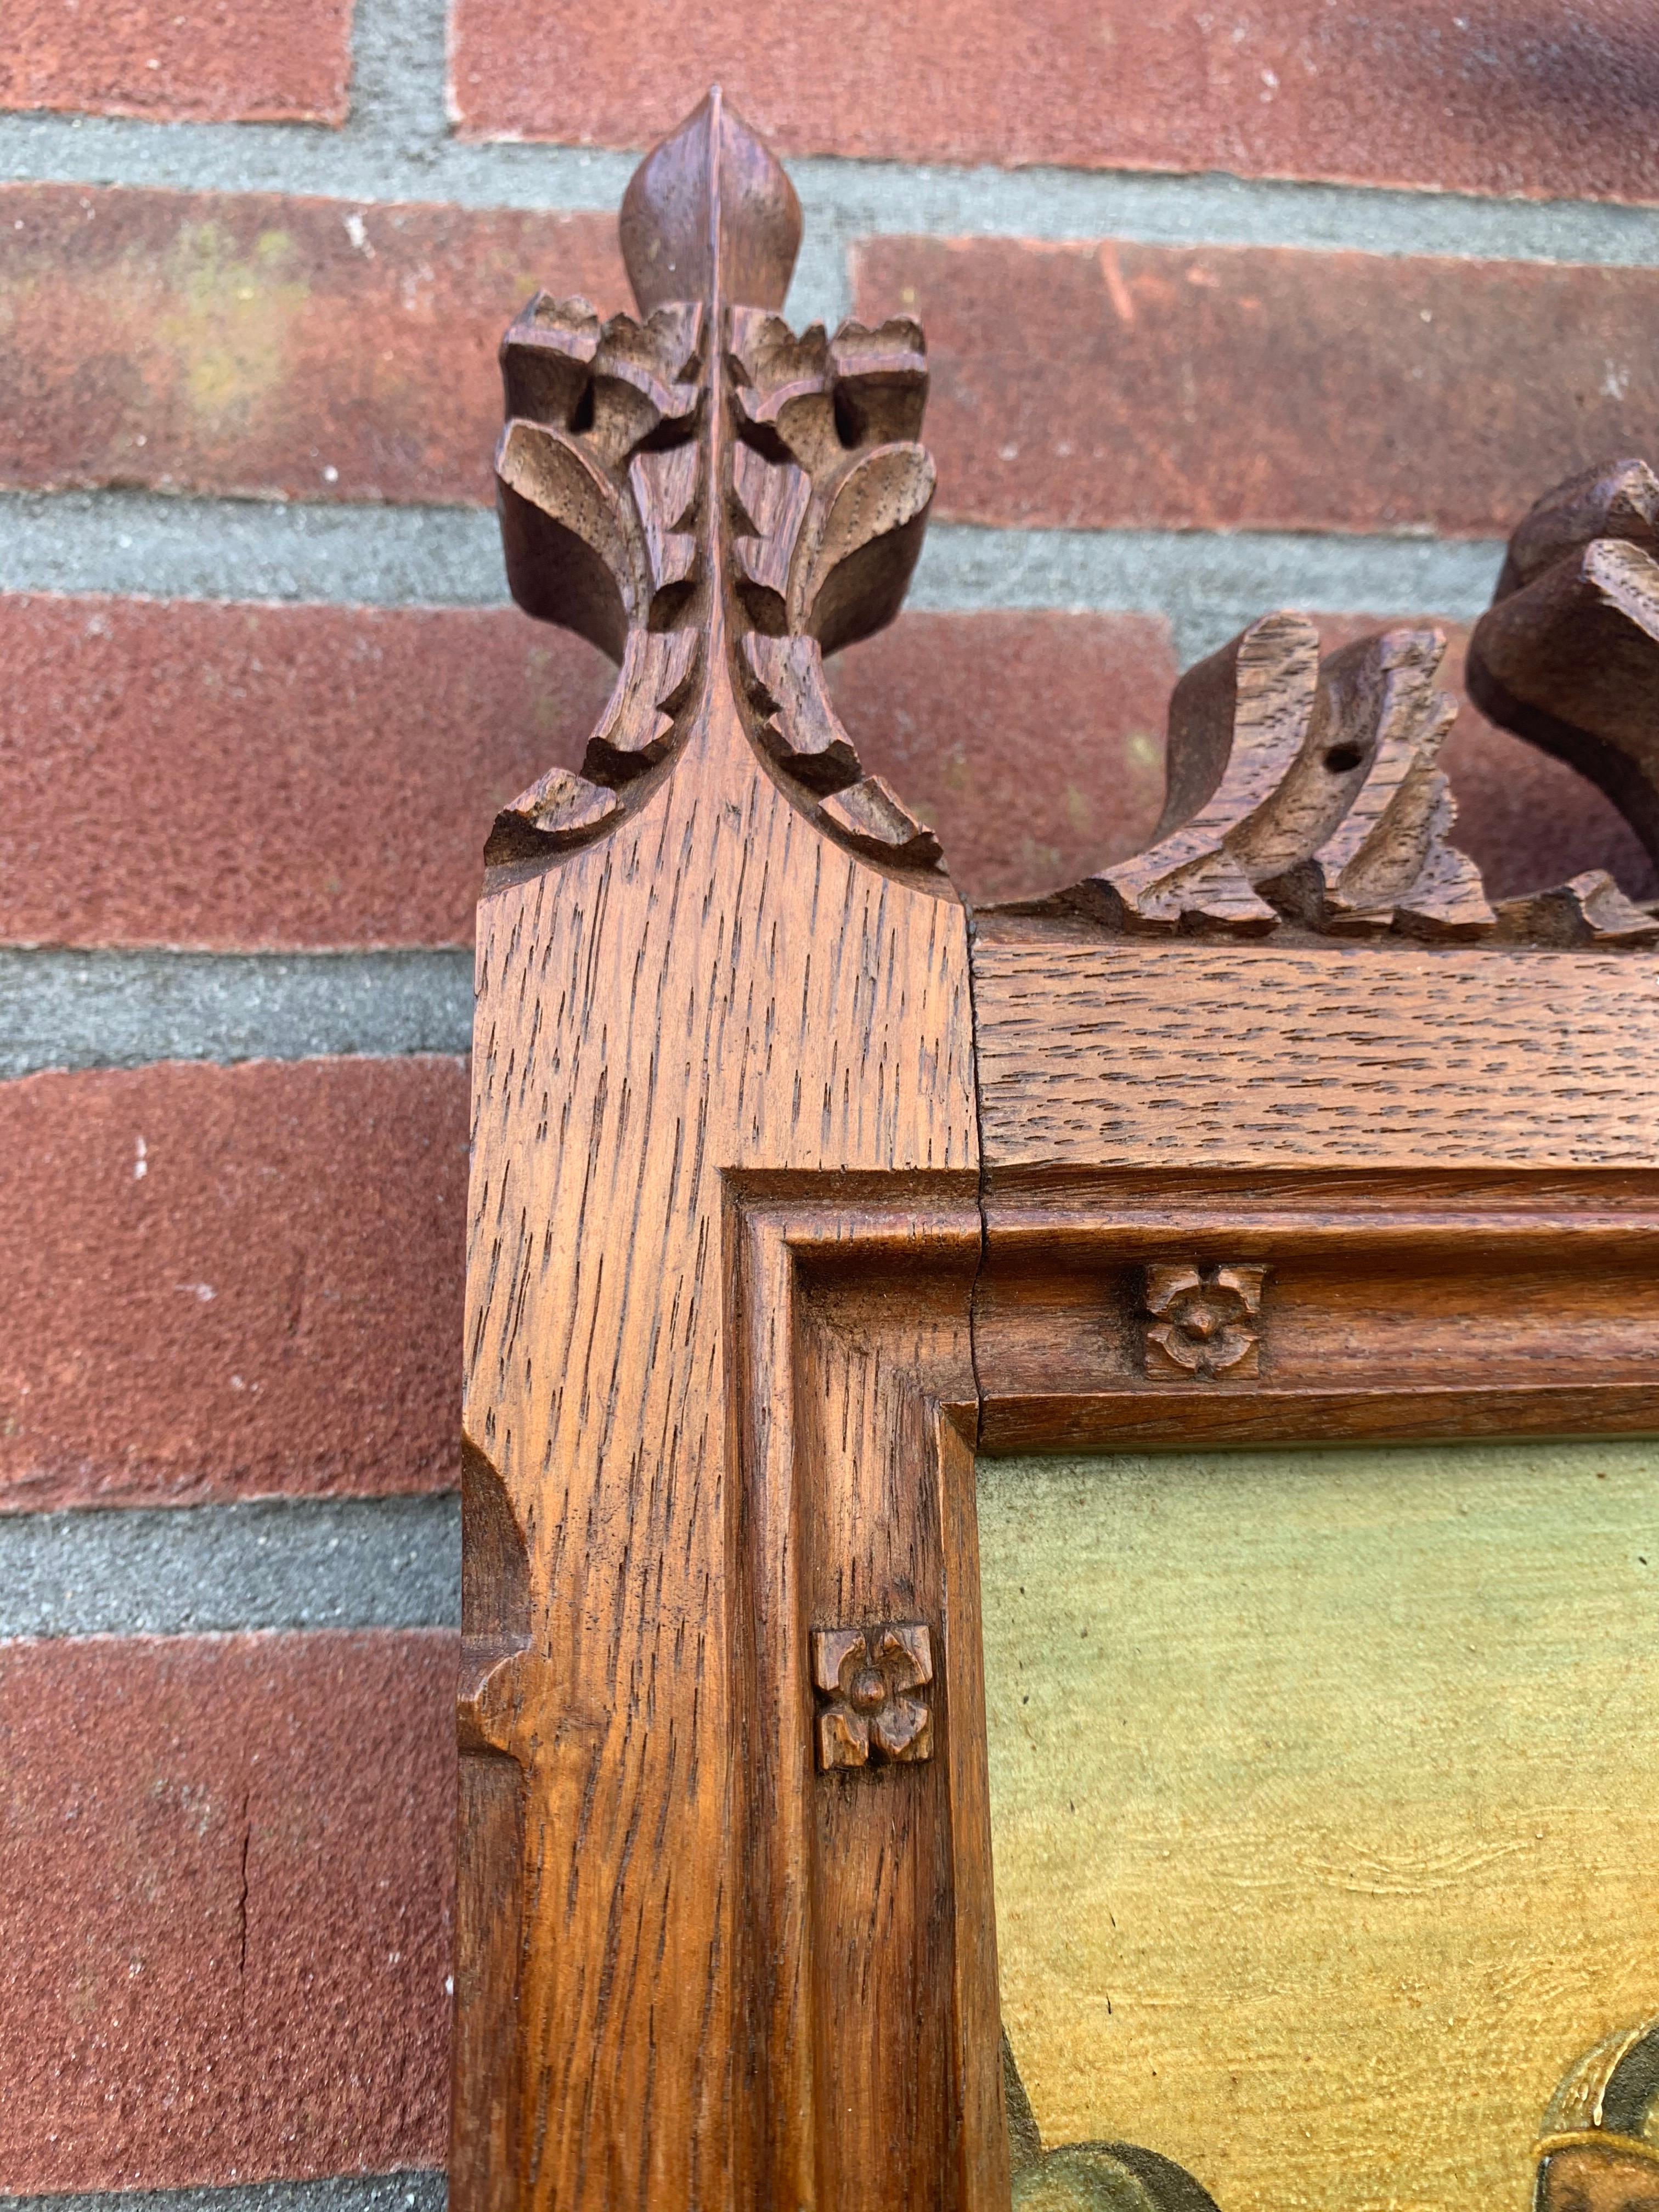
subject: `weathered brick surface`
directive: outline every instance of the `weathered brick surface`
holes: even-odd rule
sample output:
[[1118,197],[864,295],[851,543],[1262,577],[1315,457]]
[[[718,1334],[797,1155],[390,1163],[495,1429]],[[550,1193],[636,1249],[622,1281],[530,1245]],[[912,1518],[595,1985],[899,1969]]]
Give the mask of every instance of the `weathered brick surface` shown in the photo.
[[672,126],[713,78],[784,151],[951,161],[1206,170],[1557,197],[1654,198],[1651,120],[1659,70],[1644,0],[1470,0],[1455,9],[1413,0],[1251,0],[1220,9],[1197,0],[902,0],[847,18],[783,0],[694,0],[678,12],[671,36],[649,0],[619,0],[606,9],[523,11],[509,0],[453,0],[453,104],[468,133],[631,146]]
[[970,898],[987,901],[1037,894],[1140,848],[1162,809],[1164,712],[1176,672],[1166,624],[1158,617],[1045,613],[904,614],[892,629],[830,662],[831,687],[866,769],[882,775],[939,831],[953,878]]
[[[1164,623],[1147,617],[1008,613],[963,616],[905,614],[893,629],[831,662],[831,687],[866,766],[884,775],[939,831],[953,878],[971,898],[986,902],[1040,895],[1144,848],[1162,811],[1167,700],[1176,674]],[[1608,867],[1632,896],[1659,893],[1651,860],[1608,800],[1576,772],[1484,720],[1462,694],[1462,669],[1469,626],[1439,621],[1449,643],[1440,681],[1460,699],[1461,713],[1441,757],[1460,805],[1455,841],[1475,858],[1496,897],[1561,882],[1584,868]],[[1399,621],[1436,621],[1431,615],[1319,616],[1327,650]]]
[[[0,598],[0,940],[84,945],[165,943],[233,947],[470,943],[483,839],[495,811],[554,761],[578,764],[613,672],[592,648],[515,612],[216,605],[119,599]],[[831,665],[867,763],[928,811],[945,837],[957,880],[975,897],[1001,896],[1038,887],[1100,850],[1127,850],[1158,811],[1164,704],[1175,672],[1164,624],[1153,618],[1018,614],[963,617],[905,615],[896,629]],[[109,791],[124,793],[119,837],[109,836]],[[1046,773],[1033,785],[1030,756],[1040,748]]]
[[933,369],[927,433],[939,465],[939,515],[994,524],[1505,533],[1545,487],[1607,456],[1652,448],[1659,431],[1659,356],[1649,339],[1659,307],[1659,271],[1243,247],[1194,248],[895,238],[865,240],[855,252],[857,308],[866,319],[899,309],[923,319]]
[[173,1064],[133,1071],[40,1075],[0,1087],[0,1155],[8,1163],[0,1243],[6,1327],[0,1333],[0,1507],[198,1501],[273,1493],[384,1493],[453,1487],[459,1477],[457,1436],[467,1128],[465,1067],[457,1060],[411,1058],[250,1064],[232,1069]]
[[[1659,303],[1659,271],[1272,250],[880,238],[854,254],[859,311],[916,310],[927,325],[935,370],[928,433],[941,464],[940,515],[1004,523],[1502,532],[1553,477],[1615,450],[1651,443],[1659,418],[1659,365],[1645,339]],[[21,185],[0,189],[0,368],[10,399],[0,428],[0,483],[33,487],[118,484],[339,499],[483,501],[501,410],[495,353],[503,325],[538,283],[624,305],[611,218],[416,206],[362,209],[313,199]]]
[[[886,777],[939,831],[953,878],[972,899],[986,902],[1039,895],[1145,848],[1162,810],[1167,702],[1176,673],[1164,623],[1147,617],[1007,613],[962,616],[905,614],[891,629],[831,663],[831,686],[866,766]],[[1659,893],[1651,860],[1607,799],[1573,770],[1486,722],[1463,696],[1462,670],[1469,626],[1441,621],[1449,645],[1440,681],[1460,699],[1461,713],[1441,757],[1460,805],[1455,840],[1477,860],[1495,896],[1560,883],[1584,868],[1608,867],[1632,896]],[[1317,618],[1328,650],[1400,620],[1436,621],[1432,616],[1325,616]]]
[[[512,611],[376,610],[0,596],[0,939],[92,945],[156,943],[233,947],[470,944],[483,842],[495,813],[556,757],[578,762],[614,673],[593,647]],[[118,835],[109,794],[120,793]]]
[[0,418],[0,483],[45,488],[114,484],[322,498],[471,502],[491,497],[489,464],[501,413],[495,350],[505,325],[538,286],[586,295],[609,311],[628,303],[611,217],[416,205],[365,207],[312,198],[15,185],[0,189],[0,372],[8,402]]
[[134,8],[107,0],[7,0],[0,27],[0,107],[82,110],[166,120],[342,122],[345,118],[350,63],[351,0],[246,0],[234,7],[221,0],[177,0]]
[[[253,947],[470,943],[483,836],[496,808],[554,761],[578,765],[612,672],[592,648],[512,611],[249,606],[38,597],[0,599],[0,941]],[[1176,669],[1164,623],[1152,617],[1010,612],[903,615],[893,629],[831,662],[831,684],[867,767],[884,775],[939,830],[955,881],[979,902],[1034,895],[1138,849],[1161,809],[1164,716]],[[1452,749],[1468,832],[1507,887],[1533,884],[1568,830],[1571,848],[1640,867],[1634,842],[1588,786],[1466,713]],[[124,793],[119,837],[109,836],[109,791]]]
[[7,1905],[0,1921],[0,2185],[15,2193],[297,2178],[441,2163],[446,2153],[453,1844],[455,1638],[446,1631],[26,1644],[0,1646],[0,1883]]

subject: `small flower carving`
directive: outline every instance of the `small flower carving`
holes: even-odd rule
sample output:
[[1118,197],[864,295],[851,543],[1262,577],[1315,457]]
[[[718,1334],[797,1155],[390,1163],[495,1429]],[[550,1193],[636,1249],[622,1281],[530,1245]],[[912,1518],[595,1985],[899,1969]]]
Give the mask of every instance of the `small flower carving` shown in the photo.
[[931,1711],[915,1693],[933,1680],[930,1635],[925,1624],[889,1624],[864,1628],[815,1629],[811,1635],[814,1685],[823,1702],[817,1717],[818,1764],[822,1771],[867,1765],[872,1758],[906,1762],[923,1761],[932,1755]]
[[1250,1379],[1258,1375],[1261,1299],[1267,1269],[1261,1266],[1158,1265],[1147,1267],[1145,1304],[1150,1321],[1146,1334],[1146,1371],[1153,1378]]

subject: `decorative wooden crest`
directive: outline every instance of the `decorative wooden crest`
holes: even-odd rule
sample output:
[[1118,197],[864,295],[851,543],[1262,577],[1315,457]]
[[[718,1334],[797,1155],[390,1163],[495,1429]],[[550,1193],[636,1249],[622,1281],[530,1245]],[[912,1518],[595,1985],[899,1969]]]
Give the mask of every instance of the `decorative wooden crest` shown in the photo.
[[[866,776],[824,687],[823,657],[884,626],[897,613],[919,553],[934,486],[933,461],[917,440],[928,387],[924,334],[911,319],[794,334],[778,315],[800,240],[800,210],[787,175],[715,91],[635,173],[622,210],[622,246],[643,320],[538,294],[501,346],[507,416],[495,465],[508,579],[525,611],[579,632],[619,664],[616,684],[579,773],[553,769],[499,817],[487,849],[492,868],[533,863],[613,830],[677,757],[711,686],[728,690],[747,734],[816,824],[861,854],[911,869],[939,862],[938,841],[878,777]],[[1451,842],[1456,805],[1437,759],[1456,710],[1436,681],[1446,641],[1434,628],[1395,627],[1324,657],[1304,615],[1269,613],[1181,679],[1170,704],[1166,807],[1151,847],[1050,901],[1119,931],[1265,936],[1288,927],[1328,935],[1644,945],[1659,925],[1600,874],[1493,909],[1474,862]],[[1659,661],[1659,487],[1644,463],[1626,460],[1561,486],[1523,521],[1470,658],[1470,692],[1491,717],[1577,767],[1600,784],[1659,857],[1659,738],[1650,707]]]
[[[1166,808],[1151,847],[1048,902],[1091,915],[1114,931],[1268,936],[1288,926],[1328,936],[1639,945],[1659,940],[1659,919],[1628,899],[1604,871],[1492,908],[1474,862],[1451,842],[1456,805],[1436,757],[1455,716],[1455,702],[1435,684],[1447,641],[1436,628],[1395,627],[1322,658],[1316,629],[1304,615],[1268,614],[1180,679],[1169,709]],[[1476,629],[1468,660],[1469,693],[1492,720],[1568,761],[1598,782],[1659,859],[1659,564],[1653,560],[1659,489],[1644,463],[1626,461],[1570,483],[1541,500],[1515,534],[1492,606]]]
[[680,749],[708,686],[729,689],[750,736],[817,824],[858,850],[908,867],[934,865],[939,847],[878,778],[866,776],[823,685],[823,656],[884,626],[898,611],[919,552],[934,483],[932,459],[916,441],[928,385],[922,333],[911,320],[793,333],[779,316],[801,234],[799,204],[783,170],[714,92],[635,173],[622,212],[623,252],[643,317],[600,319],[586,301],[538,295],[508,331],[501,349],[507,420],[496,454],[496,471],[509,584],[520,607],[585,635],[620,665],[614,692],[589,744],[583,775],[555,769],[501,813],[487,848],[492,866],[532,860],[613,829]]

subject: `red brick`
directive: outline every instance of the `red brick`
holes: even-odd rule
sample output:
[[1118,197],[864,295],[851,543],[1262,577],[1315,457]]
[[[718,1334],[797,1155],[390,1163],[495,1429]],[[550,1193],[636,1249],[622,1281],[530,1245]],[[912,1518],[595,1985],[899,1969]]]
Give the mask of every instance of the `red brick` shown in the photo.
[[905,0],[866,9],[858,21],[784,0],[697,0],[677,11],[671,36],[650,0],[617,0],[606,9],[526,11],[509,0],[454,0],[452,103],[468,134],[631,146],[672,126],[714,78],[782,151],[909,160],[1231,172],[1498,193],[1651,200],[1655,197],[1652,125],[1659,63],[1644,0],[1468,0],[1455,9],[1416,0],[1255,0],[1221,9],[1189,0]]
[[343,123],[347,114],[351,9],[349,0],[166,0],[135,8],[108,0],[6,0],[3,40],[0,42],[0,107],[79,110],[166,120]]
[[150,2187],[385,2171],[441,2163],[446,2154],[455,1778],[453,1710],[459,1643],[446,1631],[38,1643],[0,1646],[0,1759],[7,1815],[0,1826],[0,2174],[9,2192]]
[[[9,680],[0,709],[0,938],[22,942],[246,947],[470,942],[483,836],[496,807],[553,762],[578,764],[611,673],[591,648],[511,611],[256,607],[125,600],[0,598],[0,658]],[[971,615],[905,614],[894,629],[831,662],[831,684],[865,759],[935,823],[957,884],[979,902],[1032,896],[1139,848],[1161,809],[1164,713],[1176,671],[1164,623],[1152,617],[1003,611]],[[1467,712],[1453,745],[1468,832],[1505,887],[1556,853],[1553,823],[1573,823],[1572,848],[1646,881],[1638,847],[1589,787]],[[121,838],[106,836],[107,791],[125,793]]]
[[455,1486],[467,1129],[466,1072],[459,1060],[411,1057],[43,1074],[0,1086],[0,1153],[9,1164],[0,1237],[6,1325],[0,1335],[0,1506],[195,1502],[264,1494],[383,1494]]
[[[470,944],[483,842],[495,812],[557,758],[577,763],[612,681],[611,665],[589,646],[511,611],[399,611],[0,596],[0,939],[79,945],[165,943],[222,947]],[[109,835],[111,793],[121,793],[119,836]]]
[[1652,448],[1659,439],[1658,271],[1266,249],[892,238],[863,241],[854,257],[859,313],[919,313],[927,331],[933,378],[927,433],[939,465],[939,515],[993,524],[1504,533],[1552,482],[1609,456]]
[[1162,811],[1164,712],[1176,672],[1166,623],[1153,617],[997,612],[969,615],[905,613],[894,628],[830,663],[832,689],[866,769],[883,775],[939,830],[953,879],[969,898],[986,902],[1039,894],[1140,849]]
[[8,398],[0,428],[0,483],[47,488],[113,484],[319,498],[477,502],[492,497],[489,464],[501,413],[495,349],[506,325],[539,285],[590,296],[608,311],[628,303],[611,217],[411,205],[362,207],[312,198],[15,185],[0,189],[0,377]]
[[[883,775],[939,830],[954,881],[981,903],[1039,896],[1144,848],[1162,811],[1166,708],[1176,672],[1164,624],[1148,617],[1000,613],[965,616],[905,614],[893,629],[831,663],[832,690],[866,767]],[[1571,769],[1487,723],[1463,698],[1461,678],[1468,626],[1441,622],[1449,643],[1442,679],[1462,706],[1443,757],[1460,805],[1455,841],[1478,860],[1494,896],[1563,882],[1583,869],[1607,866],[1634,896],[1659,892],[1651,861],[1609,801]],[[1322,615],[1318,623],[1328,649],[1399,620],[1434,620],[1434,617]]]

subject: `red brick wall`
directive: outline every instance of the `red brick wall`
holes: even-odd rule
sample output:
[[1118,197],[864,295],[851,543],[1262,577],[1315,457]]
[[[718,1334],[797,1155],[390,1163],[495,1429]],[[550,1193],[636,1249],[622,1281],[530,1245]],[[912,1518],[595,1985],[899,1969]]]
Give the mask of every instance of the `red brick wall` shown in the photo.
[[[504,605],[488,509],[499,330],[537,284],[624,303],[611,214],[633,149],[674,122],[714,76],[793,160],[810,227],[794,313],[919,313],[930,333],[939,495],[913,612],[837,665],[837,694],[865,757],[932,818],[970,896],[1030,894],[1135,848],[1160,809],[1163,704],[1180,665],[1271,603],[1308,605],[1336,639],[1368,617],[1443,617],[1456,665],[1504,533],[1535,493],[1572,467],[1659,446],[1658,30],[1641,0],[1249,1],[1223,9],[1184,0],[905,0],[856,21],[799,4],[645,6],[528,10],[501,0],[12,0],[0,27],[0,1143],[11,1168],[0,1259],[0,1760],[9,1815],[0,1829],[0,2194],[345,2177],[433,2173],[445,2153],[456,1387],[465,1136],[465,970],[483,834],[495,808],[552,760],[576,761],[610,679],[597,655]],[[1464,711],[1448,751],[1466,842],[1504,892],[1603,863],[1650,891],[1648,866],[1598,795]]]

